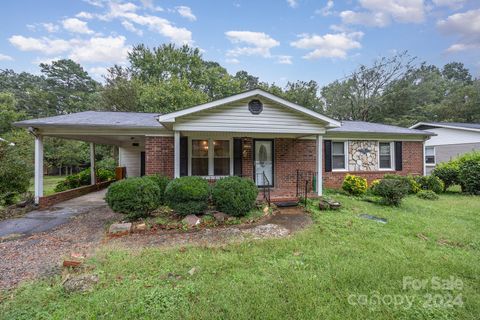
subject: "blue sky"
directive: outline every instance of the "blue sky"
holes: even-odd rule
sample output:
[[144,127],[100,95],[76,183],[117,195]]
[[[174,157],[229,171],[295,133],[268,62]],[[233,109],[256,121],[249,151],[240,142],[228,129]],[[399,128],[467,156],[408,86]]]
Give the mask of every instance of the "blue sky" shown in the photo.
[[323,85],[349,74],[361,63],[370,64],[375,58],[406,50],[423,61],[441,66],[449,61],[462,61],[478,78],[480,70],[480,1],[476,0],[296,0],[258,1],[236,0],[197,1],[127,0],[49,0],[37,1],[18,0],[0,2],[0,18],[2,22],[0,33],[0,69],[10,68],[16,71],[39,72],[38,63],[66,57],[78,62],[98,80],[106,68],[114,64],[126,64],[126,53],[132,45],[143,43],[151,47],[170,42],[178,44],[186,43],[201,48],[206,59],[218,61],[232,73],[242,69],[260,77],[262,81],[274,82],[282,86],[288,81],[313,79]]

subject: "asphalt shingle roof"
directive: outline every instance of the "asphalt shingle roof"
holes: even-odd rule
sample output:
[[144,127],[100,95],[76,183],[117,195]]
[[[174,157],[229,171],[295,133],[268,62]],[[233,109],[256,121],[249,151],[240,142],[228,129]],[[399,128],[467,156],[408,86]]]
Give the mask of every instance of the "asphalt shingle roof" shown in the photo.
[[338,133],[345,133],[349,132],[356,133],[376,133],[410,135],[408,134],[417,135],[435,135],[427,131],[422,130],[412,129],[402,127],[390,125],[360,121],[342,121],[342,126],[337,128],[329,129],[328,128],[327,132]]
[[462,128],[475,129],[480,129],[480,123],[469,123],[451,122],[424,122],[426,123],[418,127],[425,127],[446,126]]
[[76,126],[93,127],[97,126],[101,127],[136,128],[164,128],[156,119],[160,114],[158,113],[147,113],[125,112],[110,112],[86,111],[84,112],[74,113],[66,115],[62,115],[44,118],[33,119],[22,121],[15,123],[19,126],[27,127],[30,126]]

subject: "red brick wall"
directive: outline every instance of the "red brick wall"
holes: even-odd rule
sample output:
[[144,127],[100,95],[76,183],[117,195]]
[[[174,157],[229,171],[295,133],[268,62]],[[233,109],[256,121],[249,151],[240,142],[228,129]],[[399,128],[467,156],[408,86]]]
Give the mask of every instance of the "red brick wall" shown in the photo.
[[251,138],[243,138],[242,141],[243,150],[242,151],[242,175],[246,177],[252,177],[253,179],[253,139]]
[[39,198],[39,208],[44,209],[64,201],[72,199],[92,192],[100,190],[109,186],[113,181],[106,181],[104,182],[98,183],[94,185],[83,186],[75,189],[68,190]]
[[160,174],[174,178],[174,137],[148,137],[148,135],[145,139],[145,172],[147,175],[156,174]]
[[[403,160],[402,167],[403,171],[397,171],[393,170],[389,171],[370,171],[348,172],[348,173],[366,178],[369,184],[376,179],[380,179],[387,173],[391,174],[406,175],[410,174],[415,175],[423,175],[423,142],[415,141],[403,141],[402,146],[402,156]],[[323,185],[327,188],[340,188],[347,172],[325,172],[323,168]]]
[[297,170],[316,172],[316,140],[304,140],[283,138],[281,139],[275,139],[275,161],[274,165],[275,175],[275,189],[287,189],[292,190],[296,188],[297,176]]

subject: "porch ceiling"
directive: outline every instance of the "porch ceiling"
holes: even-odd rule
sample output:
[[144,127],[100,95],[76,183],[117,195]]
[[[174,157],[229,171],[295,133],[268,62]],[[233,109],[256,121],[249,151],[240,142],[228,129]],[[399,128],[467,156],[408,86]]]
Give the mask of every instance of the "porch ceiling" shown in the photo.
[[81,134],[83,135],[73,134],[52,134],[44,133],[43,136],[58,137],[58,138],[90,142],[97,144],[112,145],[120,147],[125,147],[130,146],[135,143],[137,143],[142,146],[144,145],[145,137],[140,135],[89,135]]

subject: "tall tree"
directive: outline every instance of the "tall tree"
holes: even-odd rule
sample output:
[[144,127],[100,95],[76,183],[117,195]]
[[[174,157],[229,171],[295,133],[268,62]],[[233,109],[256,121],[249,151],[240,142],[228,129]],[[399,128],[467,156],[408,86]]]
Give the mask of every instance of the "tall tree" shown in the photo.
[[[356,70],[345,80],[335,82],[331,85],[322,88],[322,96],[325,101],[325,106],[327,114],[337,114],[341,119],[345,119],[369,121],[375,121],[380,118],[382,106],[381,98],[385,90],[390,83],[402,77],[407,72],[412,69],[414,59],[407,52],[403,52],[392,57],[385,57],[375,60],[372,66],[362,65]],[[340,89],[341,95],[341,99],[339,99],[338,93],[332,92]]]
[[77,63],[69,59],[63,59],[51,62],[50,64],[40,63],[41,71],[45,76],[46,87],[50,95],[54,110],[50,110],[54,114],[64,114],[92,109],[95,103],[93,102],[98,98],[97,94],[100,84],[91,78],[85,70]]
[[24,113],[15,111],[15,99],[13,95],[8,93],[0,93],[0,134],[6,133],[12,129],[12,123],[24,117]]

